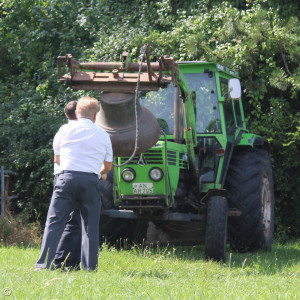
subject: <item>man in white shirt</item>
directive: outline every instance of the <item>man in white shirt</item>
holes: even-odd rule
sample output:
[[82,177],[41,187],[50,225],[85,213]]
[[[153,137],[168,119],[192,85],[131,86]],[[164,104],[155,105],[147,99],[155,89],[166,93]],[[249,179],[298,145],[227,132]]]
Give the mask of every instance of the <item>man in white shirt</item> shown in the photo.
[[[44,268],[51,268],[55,255],[58,243],[63,231],[69,215],[76,205],[79,205],[82,225],[81,268],[85,270],[96,270],[98,263],[99,231],[99,224],[101,204],[100,193],[100,184],[99,180],[100,176],[111,170],[112,166],[113,156],[111,143],[109,135],[102,129],[94,124],[98,108],[98,101],[90,97],[83,97],[78,102],[76,110],[76,114],[78,121],[72,126],[68,124],[56,134],[53,143],[55,157],[55,161],[61,168],[61,172],[57,177],[48,212],[46,224],[41,249],[41,253],[36,265],[37,270]],[[46,266],[44,263],[47,257]]]

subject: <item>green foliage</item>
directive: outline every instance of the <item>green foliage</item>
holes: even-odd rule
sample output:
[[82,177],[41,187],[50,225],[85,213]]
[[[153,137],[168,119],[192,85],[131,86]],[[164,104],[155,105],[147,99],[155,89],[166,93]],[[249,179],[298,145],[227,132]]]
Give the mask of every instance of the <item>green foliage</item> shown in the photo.
[[38,222],[32,224],[26,223],[19,217],[17,218],[10,215],[6,216],[6,218],[0,218],[0,245],[33,246],[40,245],[41,241],[41,228]]
[[59,83],[55,58],[70,53],[77,59],[84,61],[116,61],[124,50],[131,52],[135,62],[138,58],[141,46],[146,42],[150,44],[151,59],[155,60],[161,55],[173,56],[178,60],[200,60],[215,61],[239,71],[244,91],[244,102],[248,125],[251,130],[269,138],[274,173],[276,196],[277,233],[300,235],[299,208],[300,182],[299,165],[300,79],[300,42],[299,3],[292,1],[239,0],[227,2],[219,0],[192,1],[160,0],[153,1],[133,0],[112,1],[108,0],[59,1],[55,0],[3,0],[0,9],[0,70],[0,121],[1,127],[0,164],[17,171],[15,192],[20,196],[15,209],[26,210],[33,220],[38,214],[44,218],[52,190],[52,139],[59,126],[65,122],[63,108],[66,103],[80,96],[84,92],[74,92]]

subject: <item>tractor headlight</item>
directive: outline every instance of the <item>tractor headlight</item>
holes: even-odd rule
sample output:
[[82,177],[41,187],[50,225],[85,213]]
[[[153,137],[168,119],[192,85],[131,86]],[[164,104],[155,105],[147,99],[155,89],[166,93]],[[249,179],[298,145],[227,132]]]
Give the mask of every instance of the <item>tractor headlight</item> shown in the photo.
[[122,172],[122,176],[123,180],[127,182],[131,182],[135,179],[136,175],[135,171],[131,168],[125,168]]
[[150,179],[156,182],[161,180],[163,176],[163,172],[160,168],[156,167],[155,167],[151,169],[150,168],[149,175]]

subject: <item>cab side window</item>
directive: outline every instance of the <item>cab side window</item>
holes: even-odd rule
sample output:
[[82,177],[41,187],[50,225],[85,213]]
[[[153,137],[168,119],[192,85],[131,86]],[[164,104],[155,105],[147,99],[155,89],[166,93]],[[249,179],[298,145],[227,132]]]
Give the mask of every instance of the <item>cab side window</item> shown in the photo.
[[221,77],[220,80],[221,89],[221,93],[224,98],[225,102],[226,101],[230,100],[229,96],[228,85],[228,80],[224,78]]
[[240,101],[234,101],[234,106],[236,118],[238,128],[239,127],[243,127],[243,123],[241,111],[240,105]]
[[232,100],[226,100],[228,101],[224,101],[223,105],[225,117],[226,129],[227,133],[230,134],[230,131],[235,128],[234,116],[232,104]]
[[228,80],[224,78],[220,78],[221,92],[224,99],[223,105],[225,117],[226,129],[227,133],[230,134],[230,130],[232,130],[233,129],[235,124],[233,108],[232,104],[232,100],[229,98],[228,85]]

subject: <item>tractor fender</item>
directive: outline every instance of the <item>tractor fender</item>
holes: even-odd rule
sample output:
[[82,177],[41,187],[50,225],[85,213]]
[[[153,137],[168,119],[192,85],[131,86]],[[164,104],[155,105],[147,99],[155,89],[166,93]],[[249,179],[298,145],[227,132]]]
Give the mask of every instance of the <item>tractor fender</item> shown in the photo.
[[267,139],[256,134],[251,133],[247,133],[243,132],[240,137],[238,143],[237,142],[236,146],[247,146],[253,148],[259,147],[257,148],[262,148],[268,151],[268,143]]

